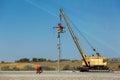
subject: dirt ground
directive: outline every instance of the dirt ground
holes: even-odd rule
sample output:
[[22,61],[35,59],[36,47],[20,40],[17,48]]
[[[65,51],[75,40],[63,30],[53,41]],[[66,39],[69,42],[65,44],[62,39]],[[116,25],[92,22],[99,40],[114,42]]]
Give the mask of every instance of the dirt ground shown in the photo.
[[11,71],[13,72],[5,71],[7,72],[2,71],[1,73],[0,71],[0,80],[120,80],[120,72],[108,72],[110,73],[104,72],[77,72],[67,71],[63,71],[59,73],[55,71],[46,71],[41,74],[37,74],[33,71],[19,71],[15,72],[17,71]]

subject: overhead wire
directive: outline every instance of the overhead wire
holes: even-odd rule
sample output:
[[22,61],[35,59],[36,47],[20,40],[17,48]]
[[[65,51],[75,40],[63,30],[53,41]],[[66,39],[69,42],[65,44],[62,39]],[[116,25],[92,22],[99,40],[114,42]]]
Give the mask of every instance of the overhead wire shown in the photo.
[[47,9],[42,7],[30,0],[25,0],[25,1],[34,6],[50,14],[55,17],[59,18],[57,15]]
[[82,33],[76,26],[71,19],[67,16],[66,16],[70,22],[71,22],[73,26],[77,31],[83,38],[86,42],[97,55],[100,55],[93,46],[88,40]]
[[[96,50],[88,40],[82,33],[76,26],[71,19],[67,16],[66,16],[68,19],[73,25],[73,26],[83,38],[86,42],[92,49],[94,51],[97,53],[98,53]],[[59,18],[58,15],[54,14],[54,13],[49,11],[48,9],[40,7],[39,5],[30,0],[25,0],[25,1],[34,6],[50,14],[55,17]],[[59,21],[62,23],[62,20]],[[59,5],[60,5],[60,4],[59,3]],[[63,7],[63,6],[62,5],[62,7]]]

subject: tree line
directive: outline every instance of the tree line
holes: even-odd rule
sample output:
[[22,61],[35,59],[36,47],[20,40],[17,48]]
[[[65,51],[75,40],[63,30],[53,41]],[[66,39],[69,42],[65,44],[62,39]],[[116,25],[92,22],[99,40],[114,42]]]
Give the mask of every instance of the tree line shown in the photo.
[[[52,60],[44,58],[31,58],[33,59],[25,58],[20,58],[20,59],[13,61],[16,62],[57,62],[59,60]],[[59,61],[71,61],[70,59],[62,59]],[[1,63],[8,63],[5,61],[1,61]],[[71,60],[73,61],[77,61],[75,60]]]
[[14,61],[17,62],[42,62],[49,61],[45,58],[31,58],[33,59],[25,58],[21,58],[21,59]]
[[[52,62],[57,62],[57,60],[52,60],[44,58],[31,58],[33,59],[25,58],[21,58],[21,59],[14,61],[17,62],[49,62],[47,61]],[[69,59],[62,59],[59,61],[72,61]]]
[[[33,59],[26,58],[22,58],[14,61],[15,62],[49,62],[47,61],[52,62],[57,62],[59,60],[52,60],[44,58],[31,58]],[[120,61],[120,58],[109,58],[108,61]],[[79,60],[74,60],[66,59],[62,59],[59,61],[77,61]],[[7,63],[5,61],[1,61],[1,63]]]

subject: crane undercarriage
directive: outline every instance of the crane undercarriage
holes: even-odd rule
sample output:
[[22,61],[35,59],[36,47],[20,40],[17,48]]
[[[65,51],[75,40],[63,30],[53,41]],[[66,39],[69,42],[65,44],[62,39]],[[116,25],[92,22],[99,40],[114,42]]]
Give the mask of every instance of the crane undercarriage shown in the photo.
[[92,67],[82,67],[79,69],[81,73],[82,72],[107,72],[112,71],[108,68],[110,67],[104,66],[96,66]]

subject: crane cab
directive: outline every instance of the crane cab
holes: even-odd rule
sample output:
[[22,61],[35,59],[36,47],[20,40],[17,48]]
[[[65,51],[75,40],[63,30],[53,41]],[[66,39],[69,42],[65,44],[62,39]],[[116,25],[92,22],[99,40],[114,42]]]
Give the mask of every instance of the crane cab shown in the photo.
[[[89,56],[91,57],[87,57],[86,60],[89,64],[90,67],[97,66],[106,66],[107,64],[107,59],[99,56]],[[82,66],[86,66],[86,65],[84,61],[82,61]]]
[[97,72],[96,71],[100,72],[98,71],[102,72],[100,71],[105,72],[109,72],[110,70],[108,66],[107,68],[107,58],[104,58],[100,56],[89,56],[91,57],[86,57],[86,61],[88,62],[89,66],[86,66],[85,62],[83,61],[85,60],[82,60],[82,64],[83,68],[79,71],[83,72],[85,71],[89,71],[92,72],[90,71],[95,72],[93,71]]

